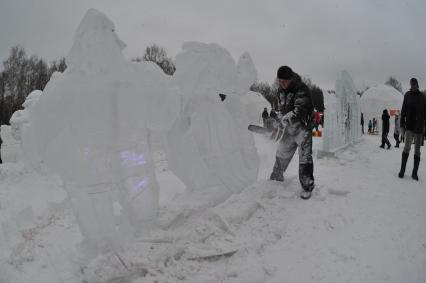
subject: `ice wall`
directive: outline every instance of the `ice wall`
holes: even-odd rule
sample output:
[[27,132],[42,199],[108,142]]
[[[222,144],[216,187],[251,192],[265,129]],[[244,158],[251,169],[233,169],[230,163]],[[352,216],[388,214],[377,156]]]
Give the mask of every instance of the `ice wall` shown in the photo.
[[325,95],[325,115],[323,139],[323,150],[325,151],[332,152],[352,143],[358,140],[361,136],[359,99],[352,79],[350,75],[347,71],[341,71],[336,79],[335,90],[336,92],[334,96],[329,94]]
[[71,199],[80,228],[88,245],[86,250],[91,250],[95,253],[102,249],[116,248],[132,236],[134,232],[143,228],[156,214],[158,203],[158,186],[147,137],[147,129],[165,129],[170,128],[180,109],[180,100],[178,95],[170,95],[169,80],[159,67],[152,63],[145,62],[134,64],[125,61],[122,52],[124,45],[116,35],[113,23],[103,14],[91,8],[86,14],[76,32],[73,45],[66,59],[68,67],[63,74],[52,79],[46,86],[43,94],[33,110],[31,125],[32,135],[39,158],[44,165],[63,179],[67,191]]
[[[247,111],[241,100],[241,95],[246,94],[250,86],[254,81],[256,76],[255,69],[250,58],[247,53],[241,57],[238,66],[227,50],[216,44],[206,44],[195,42],[183,44],[182,52],[176,56],[176,72],[173,78],[181,93],[184,103],[180,118],[168,134],[167,141],[167,154],[170,167],[189,189],[196,191],[210,190],[214,188],[230,193],[239,191],[248,185],[256,181],[259,162],[252,135],[246,130],[248,122]],[[221,103],[219,93],[227,94],[227,98]]]

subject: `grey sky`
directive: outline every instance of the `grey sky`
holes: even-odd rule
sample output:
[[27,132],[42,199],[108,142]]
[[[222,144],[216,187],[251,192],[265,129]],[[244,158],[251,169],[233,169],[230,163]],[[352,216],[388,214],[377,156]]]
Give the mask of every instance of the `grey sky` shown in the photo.
[[308,76],[322,87],[333,88],[336,75],[342,69],[348,70],[359,88],[364,84],[382,83],[392,74],[407,87],[410,76],[418,77],[421,89],[426,88],[426,39],[424,30],[426,26],[426,0],[306,0],[302,1],[272,0],[257,1],[245,0],[217,0],[213,1],[193,0],[158,0],[154,1],[128,0],[0,0],[0,59],[4,60],[8,56],[10,47],[17,44],[24,46],[29,54],[37,54],[50,61],[66,54],[71,46],[74,33],[86,10],[93,7],[106,14],[115,24],[118,35],[127,45],[125,55],[129,58],[142,55],[146,46],[152,43],[156,43],[166,48],[169,56],[174,56],[179,52],[182,42],[191,40],[218,43],[228,49],[236,60],[245,50],[250,52],[259,73],[259,80],[271,82],[276,74],[276,69],[281,65],[287,64],[300,74]]

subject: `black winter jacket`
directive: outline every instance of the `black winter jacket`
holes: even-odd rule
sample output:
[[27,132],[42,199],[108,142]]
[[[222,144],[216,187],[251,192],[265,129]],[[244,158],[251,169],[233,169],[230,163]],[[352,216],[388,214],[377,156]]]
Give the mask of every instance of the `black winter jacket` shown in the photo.
[[382,115],[382,133],[389,133],[390,121],[390,117],[387,111],[384,111]]
[[405,94],[401,111],[401,117],[400,122],[401,128],[404,128],[418,134],[423,134],[425,130],[426,120],[426,97],[417,89],[412,89]]
[[287,89],[279,89],[277,94],[279,109],[283,116],[293,110],[294,116],[293,121],[299,121],[303,124],[308,127],[313,127],[313,105],[312,100],[311,93],[308,87],[302,81],[299,75],[294,74],[294,78]]

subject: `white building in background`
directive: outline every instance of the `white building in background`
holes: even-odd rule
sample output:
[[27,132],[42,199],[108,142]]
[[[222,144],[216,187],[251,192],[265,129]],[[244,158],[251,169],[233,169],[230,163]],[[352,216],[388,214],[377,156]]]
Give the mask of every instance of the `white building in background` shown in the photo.
[[[387,109],[391,116],[393,116],[394,112],[401,109],[404,96],[394,88],[390,86],[386,85],[377,85],[370,88],[364,92],[360,100],[361,104],[361,111],[364,115],[365,129],[368,130],[368,121],[376,118],[378,122],[378,129],[381,130],[381,116],[384,109]],[[390,134],[394,126],[393,120],[391,117],[390,126],[391,129]]]

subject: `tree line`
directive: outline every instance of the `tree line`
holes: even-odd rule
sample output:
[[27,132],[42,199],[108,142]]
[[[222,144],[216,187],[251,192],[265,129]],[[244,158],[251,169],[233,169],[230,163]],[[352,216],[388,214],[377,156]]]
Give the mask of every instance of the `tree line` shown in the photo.
[[[15,111],[22,109],[22,105],[28,95],[34,90],[43,90],[52,75],[55,71],[63,72],[67,66],[64,57],[53,61],[49,64],[42,58],[36,55],[28,56],[25,50],[22,46],[15,46],[11,48],[10,53],[7,59],[3,61],[3,71],[0,72],[0,124],[9,124],[10,118]],[[172,76],[176,70],[176,68],[172,58],[168,57],[164,48],[154,44],[147,46],[143,56],[132,58],[131,61],[136,63],[144,61],[150,61],[155,63],[163,70],[165,74]],[[276,81],[271,85],[265,82],[258,82],[253,84],[249,89],[261,93],[270,103],[272,107],[276,108],[276,93],[278,86]],[[315,109],[322,112],[324,109],[324,99],[322,90],[308,78],[302,78],[311,91]]]
[[15,111],[22,109],[22,105],[28,95],[34,90],[43,90],[53,73],[57,71],[63,72],[66,68],[65,58],[53,61],[49,64],[42,58],[35,55],[27,56],[25,49],[21,46],[15,46],[11,48],[10,53],[7,59],[3,61],[3,69],[0,73],[0,124],[9,124],[10,118]]

